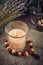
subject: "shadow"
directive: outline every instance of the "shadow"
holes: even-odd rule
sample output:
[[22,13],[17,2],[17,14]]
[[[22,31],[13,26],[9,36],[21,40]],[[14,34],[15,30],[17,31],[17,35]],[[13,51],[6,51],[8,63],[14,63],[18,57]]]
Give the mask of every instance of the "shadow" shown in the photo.
[[37,26],[36,30],[42,32],[43,32],[43,29],[39,29]]
[[31,55],[35,60],[39,60],[40,58],[41,57],[37,54],[33,54]]

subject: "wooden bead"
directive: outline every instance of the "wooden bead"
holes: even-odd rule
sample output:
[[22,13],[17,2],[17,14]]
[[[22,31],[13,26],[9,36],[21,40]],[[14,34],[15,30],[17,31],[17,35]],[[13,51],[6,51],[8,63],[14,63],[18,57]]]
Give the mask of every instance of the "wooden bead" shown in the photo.
[[10,53],[11,49],[10,47],[9,47],[6,48]]
[[28,56],[28,55],[33,53],[34,51],[33,45],[30,39],[26,39],[27,44],[30,50],[28,51],[23,52],[19,51],[15,51],[15,50],[10,48],[9,45],[9,43],[6,39],[6,42],[4,43],[6,47],[6,48],[10,53],[15,55],[18,56]]
[[28,52],[25,52],[25,55],[28,56],[29,55]]
[[34,52],[34,48],[30,48],[31,51]]
[[9,43],[5,42],[4,45],[5,43],[5,45]]
[[7,47],[10,45],[6,42],[4,43],[6,48]]
[[33,52],[30,50],[27,52],[31,55]]
[[26,39],[26,43],[28,44],[32,41],[30,39]]
[[8,50],[11,48],[9,47],[5,48]]
[[18,52],[18,55],[21,56],[22,52]]
[[30,48],[34,46],[33,45],[31,41],[28,45]]
[[13,53],[11,54],[15,54],[15,52],[16,52],[13,48],[11,52]]

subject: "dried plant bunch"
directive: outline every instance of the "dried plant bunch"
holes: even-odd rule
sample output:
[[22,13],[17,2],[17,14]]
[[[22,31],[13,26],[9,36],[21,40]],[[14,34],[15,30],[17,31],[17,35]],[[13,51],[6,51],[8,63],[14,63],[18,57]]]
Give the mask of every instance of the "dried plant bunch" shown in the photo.
[[8,0],[5,4],[5,5],[1,14],[0,15],[0,21],[1,19],[0,24],[1,24],[9,20],[17,17],[18,16],[24,15],[28,10],[30,6],[31,2],[31,0]]

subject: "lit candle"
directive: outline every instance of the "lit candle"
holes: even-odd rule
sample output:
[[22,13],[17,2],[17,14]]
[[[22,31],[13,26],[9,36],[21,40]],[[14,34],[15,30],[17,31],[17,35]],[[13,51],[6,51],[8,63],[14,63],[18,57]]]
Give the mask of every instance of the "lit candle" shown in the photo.
[[[23,30],[20,29],[13,29],[13,30],[9,31],[9,35],[11,35],[11,36],[9,36],[9,41],[10,41],[10,47],[16,50],[21,50],[24,49],[25,46],[25,42],[26,42],[26,33]],[[12,36],[12,37],[11,37]]]

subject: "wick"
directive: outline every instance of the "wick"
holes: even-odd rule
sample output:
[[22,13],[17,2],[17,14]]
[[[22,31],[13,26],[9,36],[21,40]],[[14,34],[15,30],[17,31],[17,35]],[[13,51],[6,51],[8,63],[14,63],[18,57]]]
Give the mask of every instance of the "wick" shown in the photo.
[[17,34],[15,30],[14,31],[14,36],[17,36]]

